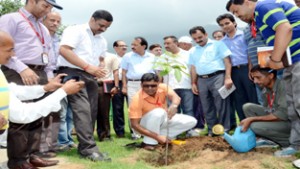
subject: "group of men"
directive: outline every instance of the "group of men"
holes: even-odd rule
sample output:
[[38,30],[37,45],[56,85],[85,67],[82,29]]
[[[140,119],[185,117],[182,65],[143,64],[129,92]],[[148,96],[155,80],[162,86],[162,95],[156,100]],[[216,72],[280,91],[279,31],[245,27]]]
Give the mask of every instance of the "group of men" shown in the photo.
[[[187,135],[196,136],[194,127],[203,129],[206,120],[209,136],[213,136],[212,127],[216,124],[222,124],[227,132],[236,126],[235,111],[237,113],[244,131],[251,127],[258,136],[264,138],[262,143],[277,144],[285,149],[275,152],[275,156],[286,156],[294,154],[299,151],[299,100],[297,96],[300,90],[296,87],[299,82],[299,42],[300,28],[297,23],[300,18],[300,9],[293,4],[283,1],[230,0],[227,4],[226,9],[250,25],[244,32],[237,29],[237,23],[231,14],[220,15],[216,20],[222,31],[213,33],[216,40],[209,39],[205,29],[201,25],[190,28],[189,33],[196,44],[192,49],[189,37],[179,38],[170,35],[163,38],[166,51],[162,54],[162,46],[155,44],[150,46],[150,52],[147,51],[148,43],[144,37],[135,37],[131,44],[131,52],[126,53],[127,46],[124,41],[118,40],[112,43],[117,55],[107,53],[107,41],[102,35],[113,23],[113,16],[107,10],[96,10],[86,24],[70,26],[65,29],[60,40],[55,34],[61,19],[57,12],[50,12],[52,7],[63,9],[53,0],[27,0],[25,6],[17,12],[5,15],[0,18],[0,51],[1,70],[0,79],[0,90],[5,92],[1,103],[0,126],[6,126],[7,122],[1,114],[7,113],[9,120],[7,150],[9,160],[8,167],[12,169],[45,167],[58,164],[58,160],[46,160],[40,157],[54,157],[50,153],[55,147],[58,137],[67,138],[70,130],[65,123],[71,121],[66,119],[72,114],[79,144],[78,152],[82,157],[95,161],[111,161],[107,154],[99,151],[93,133],[97,120],[97,133],[100,141],[111,139],[109,121],[109,103],[113,102],[113,123],[117,137],[124,138],[124,100],[127,95],[132,140],[144,136],[142,147],[152,151],[158,143],[168,143],[180,133],[187,131]],[[260,45],[274,46],[274,51],[268,61],[270,68],[260,68],[257,62],[255,48]],[[293,64],[284,70],[283,81],[277,78],[277,69],[282,69],[281,56],[288,46],[290,47]],[[223,86],[228,89],[235,85],[236,91],[224,100],[217,91]],[[61,84],[61,80],[64,76],[73,79]],[[66,144],[72,146],[71,137]],[[261,92],[262,96],[256,95],[257,91]],[[6,81],[16,83],[8,85]],[[44,18],[44,25],[39,20]],[[26,104],[19,100],[27,100]],[[56,113],[63,107],[60,114]],[[162,72],[166,76],[159,76]],[[261,100],[262,105],[257,104]],[[63,123],[59,123],[59,118]]]

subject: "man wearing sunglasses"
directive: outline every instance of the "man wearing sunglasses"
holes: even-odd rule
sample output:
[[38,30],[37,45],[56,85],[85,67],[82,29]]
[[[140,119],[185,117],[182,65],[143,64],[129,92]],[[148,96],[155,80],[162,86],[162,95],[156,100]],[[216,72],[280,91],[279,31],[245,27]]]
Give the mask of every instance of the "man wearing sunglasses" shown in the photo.
[[[196,125],[197,121],[194,117],[188,115],[180,114],[176,114],[178,105],[180,104],[180,98],[173,90],[169,88],[164,84],[159,84],[159,78],[156,74],[152,73],[147,73],[142,76],[141,81],[141,85],[142,89],[138,91],[132,99],[129,109],[130,111],[129,116],[131,124],[134,130],[138,132],[144,136],[142,147],[147,150],[154,150],[156,145],[159,143],[162,144],[170,142],[170,139],[174,138],[181,133],[186,131],[192,128]],[[167,107],[167,99],[172,103]]]

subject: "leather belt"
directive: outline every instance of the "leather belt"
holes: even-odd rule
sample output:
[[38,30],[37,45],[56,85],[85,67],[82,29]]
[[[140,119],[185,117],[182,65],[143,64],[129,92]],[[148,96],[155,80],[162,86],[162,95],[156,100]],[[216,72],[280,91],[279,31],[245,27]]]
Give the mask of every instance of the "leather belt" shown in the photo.
[[129,81],[142,81],[139,79],[126,79]]
[[46,66],[47,65],[37,65],[27,64],[28,67],[35,70],[44,70]]
[[225,70],[220,70],[213,73],[204,75],[198,75],[198,77],[205,79],[209,78],[222,73],[225,73]]
[[232,68],[237,68],[238,69],[242,67],[247,66],[248,68],[248,64],[242,64],[240,65],[232,66]]

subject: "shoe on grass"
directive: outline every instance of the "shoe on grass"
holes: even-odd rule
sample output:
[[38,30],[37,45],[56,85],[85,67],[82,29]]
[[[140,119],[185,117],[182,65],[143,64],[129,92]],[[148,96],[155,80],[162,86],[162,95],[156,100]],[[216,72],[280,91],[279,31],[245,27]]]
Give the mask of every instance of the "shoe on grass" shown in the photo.
[[298,159],[292,162],[294,166],[295,167],[299,169],[300,167],[300,159]]
[[270,140],[264,139],[262,139],[261,138],[257,140],[256,143],[256,148],[260,148],[271,147],[272,148],[277,146],[279,145],[274,142]]
[[288,148],[284,148],[281,150],[276,151],[274,154],[276,157],[289,157],[297,153],[298,151],[295,149],[291,147],[286,147]]

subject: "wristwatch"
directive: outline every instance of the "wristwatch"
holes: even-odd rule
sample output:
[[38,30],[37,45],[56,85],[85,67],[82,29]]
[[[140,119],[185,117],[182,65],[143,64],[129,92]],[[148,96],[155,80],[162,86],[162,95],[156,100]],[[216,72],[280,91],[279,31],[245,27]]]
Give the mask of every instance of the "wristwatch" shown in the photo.
[[115,87],[118,91],[120,89],[119,86],[114,86],[114,89]]

